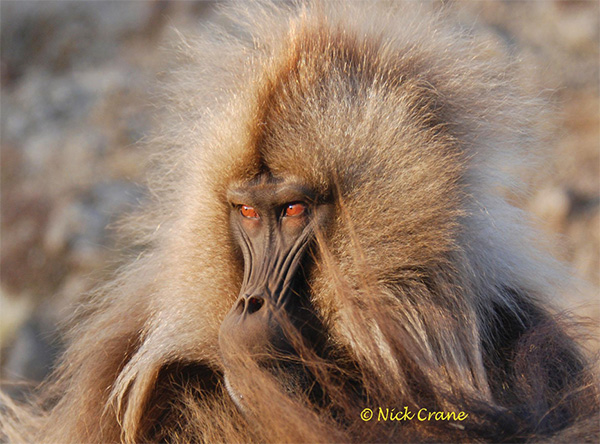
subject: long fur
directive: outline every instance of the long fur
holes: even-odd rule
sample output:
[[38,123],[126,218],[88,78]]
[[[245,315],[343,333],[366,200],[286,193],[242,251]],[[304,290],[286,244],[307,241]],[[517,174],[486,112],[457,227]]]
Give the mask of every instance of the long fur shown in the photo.
[[[546,308],[569,277],[536,243],[536,237],[521,212],[504,200],[502,190],[518,191],[519,183],[510,170],[536,148],[535,121],[541,108],[517,88],[514,69],[492,50],[414,4],[382,5],[363,2],[241,5],[223,7],[228,26],[208,28],[199,39],[181,38],[179,65],[168,93],[170,118],[153,142],[159,149],[149,184],[153,199],[129,225],[136,247],[143,249],[85,304],[70,335],[70,344],[53,376],[43,385],[31,406],[5,405],[2,428],[10,442],[253,442],[470,441],[598,440],[598,396],[593,376],[566,325]],[[318,233],[305,274],[313,307],[323,326],[324,351],[313,351],[290,325],[287,330],[299,358],[268,372],[242,357],[238,365],[244,404],[238,408],[225,388],[217,338],[221,321],[236,299],[244,265],[230,235],[226,191],[230,184],[264,173],[300,178],[335,203],[335,217],[324,232]],[[363,421],[359,416],[363,408],[467,412],[469,418],[463,422]],[[300,366],[313,382],[312,391],[290,390],[284,381],[286,365]]]

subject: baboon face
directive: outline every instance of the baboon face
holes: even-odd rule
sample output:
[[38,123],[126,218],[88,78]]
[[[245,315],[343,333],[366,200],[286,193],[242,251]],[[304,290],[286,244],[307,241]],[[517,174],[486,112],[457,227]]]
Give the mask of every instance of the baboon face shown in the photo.
[[243,257],[244,267],[244,277],[238,298],[221,324],[219,335],[220,350],[226,368],[230,365],[233,358],[242,354],[256,359],[262,364],[268,364],[269,356],[293,353],[293,347],[286,338],[286,325],[295,327],[309,337],[316,327],[313,311],[309,306],[305,280],[307,261],[306,254],[317,232],[323,230],[332,212],[332,206],[318,198],[315,192],[296,177],[284,179],[267,174],[263,174],[249,182],[233,184],[226,195],[230,205],[230,219],[231,233]]

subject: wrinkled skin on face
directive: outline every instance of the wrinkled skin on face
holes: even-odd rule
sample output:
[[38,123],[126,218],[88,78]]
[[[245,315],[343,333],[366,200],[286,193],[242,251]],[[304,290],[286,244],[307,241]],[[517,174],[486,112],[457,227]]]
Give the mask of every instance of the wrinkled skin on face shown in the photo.
[[[299,332],[301,337],[316,347],[316,333],[323,331],[311,308],[306,288],[304,273],[310,256],[308,252],[317,230],[323,230],[332,212],[332,205],[323,201],[299,181],[293,179],[285,180],[263,175],[247,183],[233,185],[229,190],[227,197],[231,206],[230,221],[232,234],[243,257],[244,265],[244,277],[238,298],[221,324],[219,335],[219,344],[225,369],[225,380],[229,393],[237,404],[240,400],[235,388],[236,361],[249,358],[268,369],[278,357],[293,357],[295,348],[289,337],[291,331]],[[289,379],[298,380],[292,368],[287,368]]]

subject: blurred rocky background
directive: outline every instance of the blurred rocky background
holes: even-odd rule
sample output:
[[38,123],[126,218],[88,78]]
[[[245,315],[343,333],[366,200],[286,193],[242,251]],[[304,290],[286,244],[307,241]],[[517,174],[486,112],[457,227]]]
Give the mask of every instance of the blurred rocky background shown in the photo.
[[[61,348],[60,326],[73,310],[73,302],[92,287],[119,249],[112,230],[118,218],[136,205],[144,195],[142,181],[146,155],[139,141],[152,130],[157,80],[168,69],[166,49],[175,29],[195,29],[214,17],[214,5],[205,2],[143,1],[0,1],[0,147],[1,246],[0,269],[0,380],[41,380]],[[527,198],[519,204],[533,211],[537,223],[551,236],[554,253],[572,266],[574,273],[588,283],[569,296],[565,305],[598,321],[600,317],[598,289],[600,260],[599,2],[595,1],[545,1],[444,2],[456,12],[459,22],[493,40],[514,58],[530,64],[535,88],[555,112],[549,128],[550,155],[539,167]]]

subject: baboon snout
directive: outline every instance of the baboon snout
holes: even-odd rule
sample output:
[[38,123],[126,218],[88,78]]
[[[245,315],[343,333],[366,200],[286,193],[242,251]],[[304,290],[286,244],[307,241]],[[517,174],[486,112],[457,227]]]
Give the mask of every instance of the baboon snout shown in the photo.
[[219,344],[222,356],[226,365],[235,357],[241,354],[245,357],[251,357],[260,360],[261,356],[267,358],[273,351],[282,351],[285,347],[285,338],[277,317],[277,309],[264,296],[252,294],[240,296],[222,322],[219,334]]

